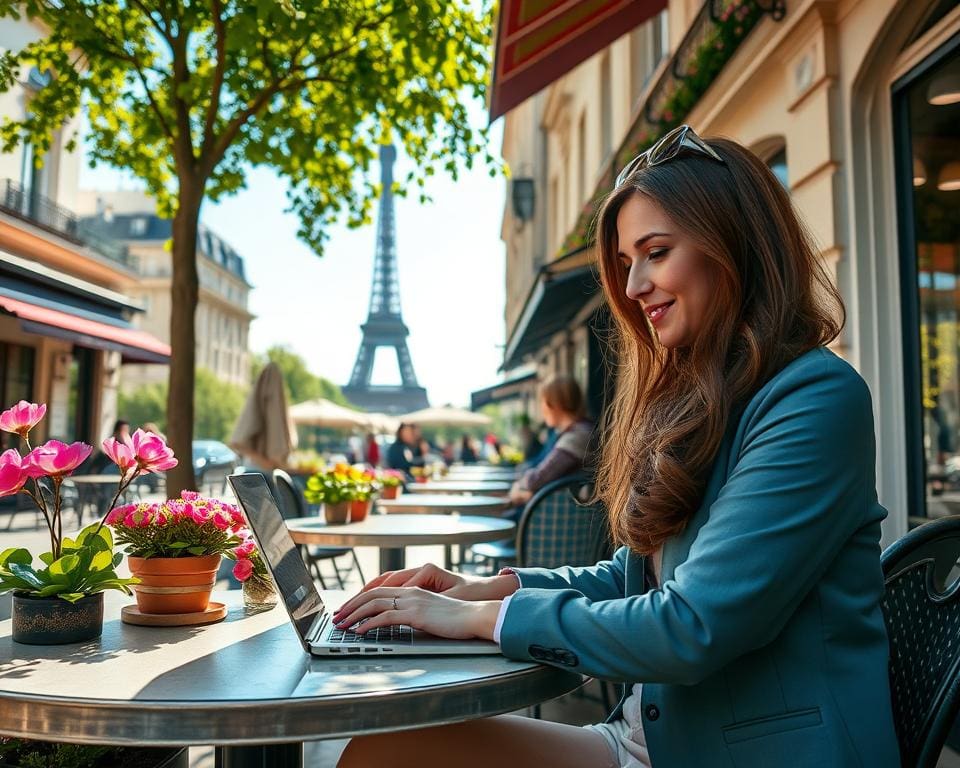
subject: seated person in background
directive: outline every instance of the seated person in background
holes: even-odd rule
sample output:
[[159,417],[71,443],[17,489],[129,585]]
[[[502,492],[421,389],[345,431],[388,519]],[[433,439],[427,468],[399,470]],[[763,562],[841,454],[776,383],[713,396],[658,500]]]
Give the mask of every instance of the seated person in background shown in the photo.
[[[584,401],[583,394],[577,382],[571,376],[557,375],[545,382],[540,389],[541,410],[545,423],[556,430],[557,438],[549,452],[538,465],[527,470],[513,486],[510,493],[511,503],[523,506],[534,493],[548,483],[583,469],[594,424],[583,416]],[[519,517],[518,510],[513,512]]]
[[413,425],[409,423],[401,423],[397,431],[395,440],[387,450],[386,459],[386,466],[391,469],[402,471],[406,474],[408,480],[413,479],[410,471],[413,466],[422,466],[422,461],[417,455],[418,451],[416,445]]
[[543,444],[540,440],[537,433],[526,420],[520,427],[520,437],[523,454],[525,460],[531,460],[533,457],[538,456],[543,449]]
[[465,464],[472,464],[477,463],[478,459],[477,453],[472,444],[470,436],[464,433],[461,443],[460,456],[460,461]]

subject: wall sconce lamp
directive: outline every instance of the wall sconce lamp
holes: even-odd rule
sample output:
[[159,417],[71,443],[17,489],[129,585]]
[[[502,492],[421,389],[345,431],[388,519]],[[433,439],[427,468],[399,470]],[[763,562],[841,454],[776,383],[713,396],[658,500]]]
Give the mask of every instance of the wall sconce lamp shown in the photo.
[[936,77],[931,81],[927,93],[927,99],[930,104],[940,106],[954,104],[960,102],[960,72],[947,72]]
[[926,170],[923,164],[918,158],[914,157],[913,160],[913,187],[920,187],[924,185],[927,180]]
[[937,188],[942,191],[955,191],[960,190],[960,161],[953,161],[945,164],[941,169],[938,176],[937,184]]
[[511,183],[511,195],[513,215],[521,224],[533,219],[535,208],[535,192],[534,179],[527,177],[519,177],[513,179]]

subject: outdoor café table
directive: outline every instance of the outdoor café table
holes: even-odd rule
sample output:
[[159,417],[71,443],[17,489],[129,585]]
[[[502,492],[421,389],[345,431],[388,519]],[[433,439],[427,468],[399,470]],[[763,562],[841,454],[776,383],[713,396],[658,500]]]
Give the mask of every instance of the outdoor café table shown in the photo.
[[405,547],[420,545],[445,545],[449,552],[449,545],[467,545],[510,538],[515,534],[515,525],[512,521],[497,517],[459,516],[432,514],[371,514],[364,521],[339,525],[327,525],[324,520],[317,518],[296,518],[285,521],[292,537],[296,544],[349,547],[370,546],[380,547],[380,572],[403,569],[405,565]]
[[77,488],[79,499],[77,514],[79,524],[83,525],[83,513],[86,505],[90,504],[95,507],[94,516],[98,517],[106,513],[107,507],[115,494],[120,478],[119,474],[101,474],[99,475],[75,475],[66,477],[68,481],[74,483]]
[[[579,674],[533,663],[510,661],[501,656],[312,658],[305,653],[282,606],[252,616],[243,610],[241,591],[215,592],[213,598],[229,605],[228,617],[221,623],[190,627],[140,627],[120,623],[120,608],[132,599],[117,592],[106,593],[104,631],[100,640],[61,646],[20,645],[11,641],[11,620],[0,622],[0,735],[95,744],[165,746],[215,745],[220,768],[294,768],[303,764],[302,742],[462,721],[508,712],[568,693],[583,683]],[[348,597],[344,592],[323,592],[327,604],[336,608]]]
[[518,478],[515,472],[507,471],[496,471],[477,473],[450,470],[447,474],[438,477],[437,482],[444,482],[452,481],[463,482],[504,482],[511,483]]
[[439,488],[433,493],[418,493],[404,494],[395,499],[378,499],[375,503],[376,509],[383,513],[394,514],[442,514],[457,513],[475,515],[498,515],[510,507],[509,500],[501,496],[469,495],[441,492]]
[[417,494],[429,493],[458,494],[506,494],[510,489],[510,483],[505,481],[475,480],[455,480],[441,479],[417,483],[409,483],[406,487],[407,492]]

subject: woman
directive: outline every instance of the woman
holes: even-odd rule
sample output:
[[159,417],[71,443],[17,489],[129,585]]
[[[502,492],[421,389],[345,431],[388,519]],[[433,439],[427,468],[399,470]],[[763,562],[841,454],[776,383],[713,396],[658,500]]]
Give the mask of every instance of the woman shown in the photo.
[[415,754],[417,766],[497,764],[571,766],[891,767],[899,765],[887,673],[888,643],[879,604],[883,589],[878,546],[884,509],[876,502],[872,405],[860,375],[824,347],[839,334],[843,307],[781,185],[760,160],[730,140],[703,141],[684,126],[628,165],[600,212],[598,227],[601,279],[619,335],[617,393],[606,424],[598,487],[620,546],[613,558],[592,568],[526,569],[477,580],[429,566],[380,576],[340,609],[334,620],[345,626],[368,617],[360,631],[387,624],[411,624],[439,635],[494,638],[509,658],[528,659],[537,648],[561,649],[554,662],[595,677],[627,683],[626,696],[607,724],[582,728],[509,717],[353,740],[340,765],[395,765],[399,756]]
[[510,490],[510,500],[513,504],[522,505],[529,501],[533,494],[548,483],[581,470],[584,465],[594,424],[583,416],[584,400],[580,387],[571,376],[557,375],[546,381],[540,388],[540,405],[544,423],[557,432],[556,441],[550,451],[536,466],[527,470]]

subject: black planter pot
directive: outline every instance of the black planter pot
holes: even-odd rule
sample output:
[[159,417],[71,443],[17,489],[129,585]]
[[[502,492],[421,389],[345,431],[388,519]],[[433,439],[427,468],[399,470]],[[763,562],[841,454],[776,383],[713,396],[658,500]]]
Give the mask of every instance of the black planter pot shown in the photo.
[[[127,748],[109,753],[98,759],[96,764],[116,768],[189,768],[189,750],[185,748]],[[20,768],[20,759],[11,757],[12,762],[0,757],[0,768]],[[56,761],[56,757],[50,750],[56,745],[49,745],[47,752],[43,753],[48,760]],[[60,762],[50,762],[51,768],[60,764]]]
[[14,592],[12,602],[12,639],[17,643],[40,645],[54,645],[81,642],[97,638],[102,634],[103,614],[103,592],[92,594],[72,603],[57,597],[37,597]]

